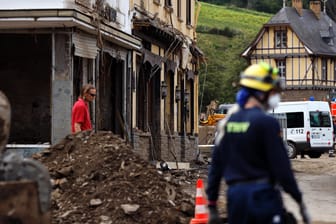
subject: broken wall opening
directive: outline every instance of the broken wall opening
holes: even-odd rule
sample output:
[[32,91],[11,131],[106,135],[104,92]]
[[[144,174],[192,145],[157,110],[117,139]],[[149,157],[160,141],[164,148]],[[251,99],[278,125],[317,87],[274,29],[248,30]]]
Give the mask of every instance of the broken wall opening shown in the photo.
[[11,127],[10,137],[8,142],[12,144],[45,143],[51,141],[51,55],[52,53],[51,34],[0,34],[0,76],[1,90],[6,94],[10,101],[12,110]]
[[123,85],[124,63],[126,63],[122,60],[119,60],[113,57],[108,53],[104,52],[101,61],[102,66],[98,81],[99,83],[99,92],[98,94],[99,98],[97,108],[99,116],[97,119],[98,129],[101,130],[111,131],[115,134],[121,135],[123,138],[123,127],[125,126],[125,122],[122,115],[123,111],[123,105],[127,102],[123,102]]
[[[138,129],[151,134],[150,141],[151,159],[160,159],[160,137],[161,133],[160,118],[161,120],[160,111],[160,103],[161,99],[160,94],[160,77],[161,69],[155,70],[157,69],[153,68],[149,62],[145,62],[140,68],[137,81],[137,125]],[[150,79],[150,74],[152,76]]]
[[137,105],[136,104],[137,112],[137,128],[143,131],[148,131],[147,122],[148,122],[147,111],[147,106],[148,102],[147,95],[147,91],[148,86],[147,85],[147,81],[149,78],[150,71],[151,67],[149,63],[144,63],[146,64],[142,64],[140,68],[139,73],[137,76],[137,83],[136,87],[137,89],[137,101],[136,99]]
[[73,98],[74,96],[73,101],[76,102],[80,94],[81,89],[83,85],[89,83],[95,85],[94,80],[94,71],[93,66],[94,60],[92,59],[75,56],[74,57],[74,69],[73,67],[74,75],[73,73],[74,78],[73,93],[74,93]]
[[174,78],[174,72],[169,70],[167,73],[167,84],[168,92],[167,96],[165,100],[166,100],[165,105],[169,108],[165,108],[165,115],[164,120],[165,118],[166,133],[170,135],[174,134],[175,130],[174,129],[174,121],[175,116],[174,112],[175,102],[175,97]]

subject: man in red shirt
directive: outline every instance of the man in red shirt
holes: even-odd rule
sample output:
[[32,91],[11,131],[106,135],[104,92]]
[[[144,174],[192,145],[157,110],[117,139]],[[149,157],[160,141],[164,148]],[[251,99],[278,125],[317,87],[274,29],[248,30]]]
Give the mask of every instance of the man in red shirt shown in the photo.
[[86,130],[91,130],[92,128],[89,110],[88,103],[93,101],[96,95],[96,89],[93,85],[89,84],[87,84],[82,87],[79,98],[78,99],[75,103],[72,110],[72,122],[71,120],[72,133],[75,133]]

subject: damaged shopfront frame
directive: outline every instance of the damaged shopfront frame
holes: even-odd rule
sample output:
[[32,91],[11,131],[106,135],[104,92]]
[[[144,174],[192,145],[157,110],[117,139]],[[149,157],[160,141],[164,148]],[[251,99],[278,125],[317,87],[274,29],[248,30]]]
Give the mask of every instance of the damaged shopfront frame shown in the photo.
[[[131,77],[130,69],[132,65],[133,51],[140,48],[140,42],[128,34],[107,25],[102,26],[98,36],[95,26],[89,23],[91,17],[74,10],[63,9],[65,10],[9,10],[0,10],[0,56],[1,60],[0,73],[1,89],[8,97],[12,106],[12,121],[10,138],[8,144],[8,148],[43,148],[55,143],[70,133],[71,112],[72,106],[78,96],[81,86],[86,83],[93,83],[97,88],[98,92],[96,102],[90,107],[95,129],[112,131],[124,137],[128,135],[126,127],[131,126],[131,105],[122,103],[131,98],[129,88]],[[103,45],[97,46],[97,38],[103,41]],[[121,119],[111,119],[112,115]],[[29,18],[36,18],[34,22]]]

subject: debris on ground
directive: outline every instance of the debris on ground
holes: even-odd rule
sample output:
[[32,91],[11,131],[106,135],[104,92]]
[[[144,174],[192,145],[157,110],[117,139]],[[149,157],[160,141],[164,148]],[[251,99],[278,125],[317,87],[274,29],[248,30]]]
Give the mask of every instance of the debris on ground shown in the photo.
[[67,136],[57,144],[33,156],[48,168],[53,183],[52,204],[52,223],[71,224],[69,223],[108,224],[112,223],[125,224],[140,223],[144,224],[148,223],[152,224],[159,223],[169,224],[188,223],[194,214],[194,197],[183,190],[187,184],[190,189],[194,188],[194,184],[197,177],[197,171],[171,170],[167,172],[158,169],[150,163],[140,158],[124,140],[110,132],[91,133],[86,131],[81,133]]

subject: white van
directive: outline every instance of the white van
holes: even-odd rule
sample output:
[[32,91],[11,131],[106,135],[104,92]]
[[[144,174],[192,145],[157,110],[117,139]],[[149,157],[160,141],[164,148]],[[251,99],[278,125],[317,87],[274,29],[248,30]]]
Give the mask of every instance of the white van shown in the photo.
[[295,158],[298,153],[307,154],[311,158],[319,158],[323,152],[328,152],[333,146],[333,127],[332,118],[329,105],[327,102],[319,101],[296,101],[294,102],[281,102],[278,107],[274,109],[271,113],[285,113],[287,118],[287,132],[288,153],[290,158]]

